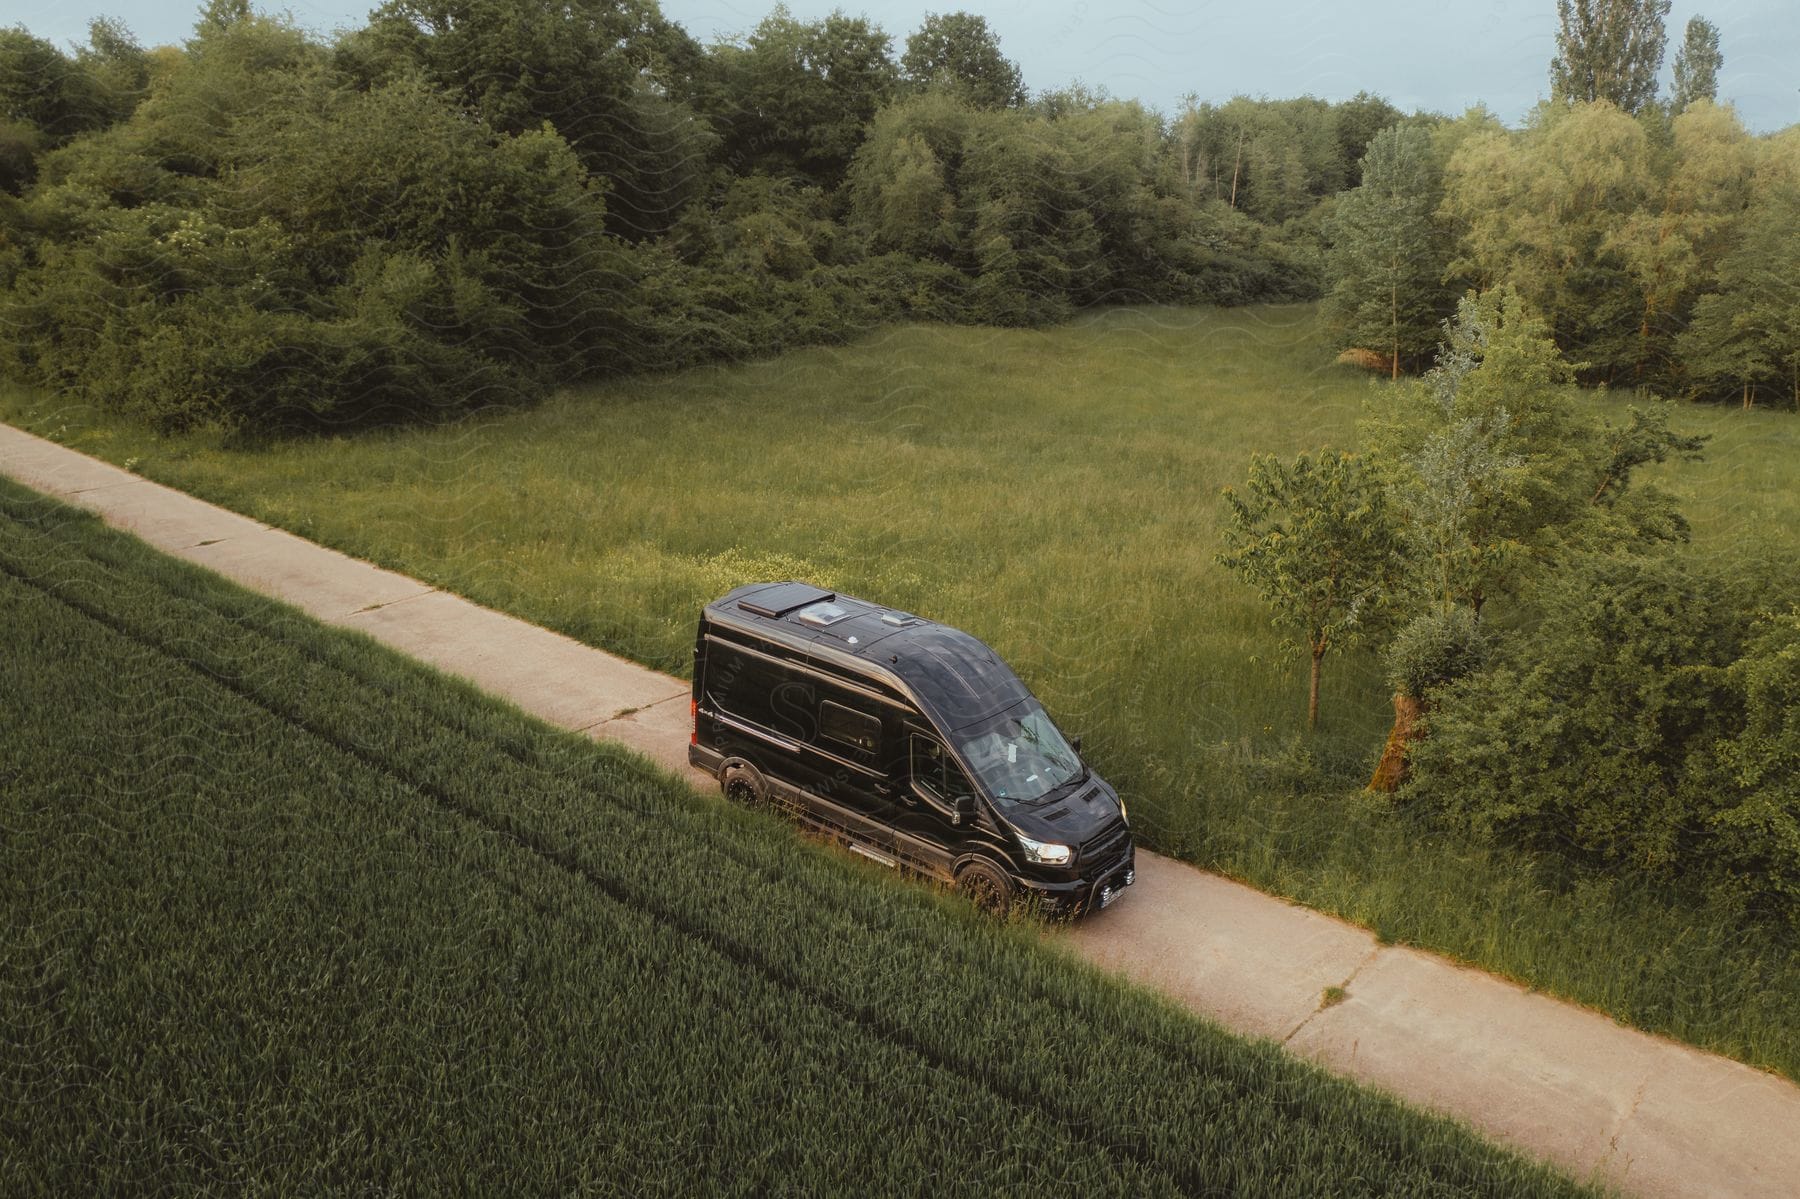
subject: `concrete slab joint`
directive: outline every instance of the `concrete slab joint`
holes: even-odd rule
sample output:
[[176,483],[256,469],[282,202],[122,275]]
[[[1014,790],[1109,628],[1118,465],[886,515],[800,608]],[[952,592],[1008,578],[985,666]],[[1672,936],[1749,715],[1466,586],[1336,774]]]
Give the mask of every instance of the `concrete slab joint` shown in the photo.
[[1324,988],[1320,992],[1317,1005],[1285,1035],[1279,1039],[1284,1046],[1319,1015],[1349,999],[1351,985],[1359,974],[1384,951],[1385,947],[1376,943],[1342,981]]

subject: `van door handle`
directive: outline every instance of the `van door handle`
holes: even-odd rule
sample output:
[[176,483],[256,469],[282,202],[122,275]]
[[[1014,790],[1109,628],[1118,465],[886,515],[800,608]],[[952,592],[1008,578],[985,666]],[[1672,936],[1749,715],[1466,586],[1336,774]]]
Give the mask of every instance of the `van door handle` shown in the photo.
[[885,784],[877,783],[872,787],[876,794],[883,797],[891,797],[893,793],[893,789]]

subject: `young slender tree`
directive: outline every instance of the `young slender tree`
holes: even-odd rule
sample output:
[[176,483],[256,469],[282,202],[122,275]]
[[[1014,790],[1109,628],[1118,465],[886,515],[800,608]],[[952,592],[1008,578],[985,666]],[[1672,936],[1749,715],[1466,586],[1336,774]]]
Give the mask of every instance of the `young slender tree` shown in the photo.
[[1673,94],[1670,103],[1671,111],[1678,115],[1698,100],[1716,101],[1718,74],[1723,64],[1718,28],[1697,15],[1688,22],[1683,43],[1677,52],[1674,62]]
[[1558,0],[1557,54],[1551,65],[1552,96],[1566,102],[1605,100],[1632,114],[1637,112],[1656,98],[1658,73],[1663,61],[1666,42],[1665,20],[1671,0]]
[[1327,316],[1347,345],[1384,351],[1396,379],[1404,366],[1426,359],[1435,344],[1439,326],[1452,307],[1452,298],[1441,282],[1448,254],[1433,217],[1441,196],[1441,175],[1434,161],[1431,133],[1422,126],[1401,124],[1373,137],[1362,160],[1362,184],[1341,195],[1329,231]]
[[1399,562],[1395,532],[1380,483],[1364,459],[1353,453],[1322,451],[1284,463],[1270,454],[1253,457],[1244,489],[1225,488],[1228,516],[1223,535],[1227,547],[1217,560],[1246,579],[1273,610],[1273,624],[1302,637],[1311,658],[1307,725],[1317,728],[1322,661],[1331,649],[1360,641],[1389,591]]

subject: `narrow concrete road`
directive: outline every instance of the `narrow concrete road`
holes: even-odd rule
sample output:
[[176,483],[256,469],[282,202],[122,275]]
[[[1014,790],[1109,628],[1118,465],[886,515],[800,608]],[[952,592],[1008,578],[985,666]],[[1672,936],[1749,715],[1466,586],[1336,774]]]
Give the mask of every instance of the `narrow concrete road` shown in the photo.
[[[1800,1196],[1800,1086],[1735,1062],[1618,1026],[1607,1018],[1415,950],[1379,946],[1366,931],[1155,854],[1140,851],[1138,883],[1121,903],[1057,935],[1102,967],[1151,986],[1235,1031],[1273,1039],[1332,1070],[1465,1120],[1489,1135],[1590,1178],[1645,1196]],[[0,474],[89,509],[156,546],[343,627],[354,628],[488,690],[561,727],[622,742],[710,790],[714,782],[686,765],[688,684],[208,504],[0,424]],[[1330,987],[1343,988],[1341,1002],[1323,1002]]]

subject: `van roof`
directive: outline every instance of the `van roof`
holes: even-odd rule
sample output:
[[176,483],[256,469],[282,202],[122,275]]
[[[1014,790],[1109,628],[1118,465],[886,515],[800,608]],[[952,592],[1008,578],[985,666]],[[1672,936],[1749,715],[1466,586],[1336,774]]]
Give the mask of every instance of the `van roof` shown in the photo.
[[991,648],[972,635],[934,621],[798,582],[747,584],[706,606],[705,617],[713,623],[745,630],[804,652],[826,651],[858,658],[869,672],[885,676],[911,694],[941,728],[950,732],[1009,708],[1032,694]]

